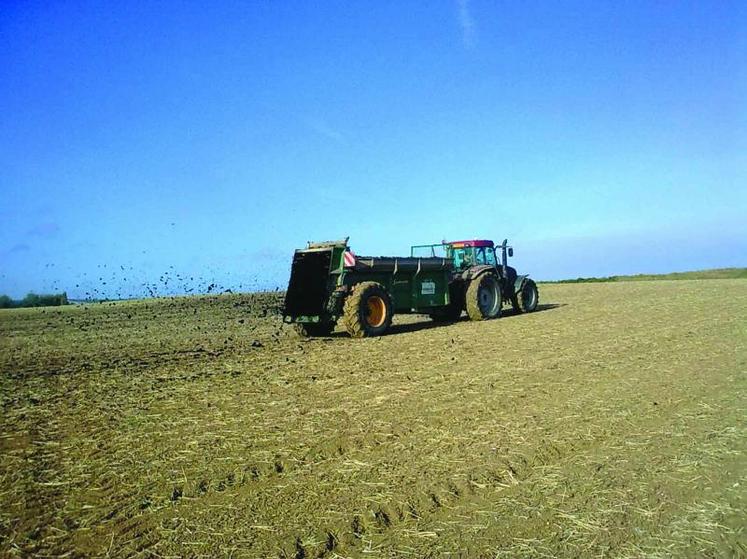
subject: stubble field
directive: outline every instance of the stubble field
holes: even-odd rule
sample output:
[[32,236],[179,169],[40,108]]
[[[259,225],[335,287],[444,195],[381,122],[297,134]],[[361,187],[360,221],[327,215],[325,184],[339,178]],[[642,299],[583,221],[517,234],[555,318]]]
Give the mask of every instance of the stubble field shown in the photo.
[[0,556],[287,557],[738,557],[747,555],[747,279],[540,286],[540,311],[478,323],[433,324],[425,317],[399,317],[389,336],[354,341],[338,333],[328,338],[300,340],[280,322],[278,295],[229,295],[0,311]]

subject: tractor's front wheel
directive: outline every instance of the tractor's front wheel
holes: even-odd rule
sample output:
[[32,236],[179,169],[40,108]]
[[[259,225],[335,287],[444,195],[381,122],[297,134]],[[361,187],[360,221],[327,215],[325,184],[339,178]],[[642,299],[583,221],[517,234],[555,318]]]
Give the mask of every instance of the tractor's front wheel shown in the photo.
[[531,312],[537,309],[539,298],[538,289],[534,281],[528,278],[523,284],[522,288],[516,297],[514,307],[517,312]]
[[334,328],[334,323],[294,323],[293,327],[297,335],[302,338],[313,337],[322,337],[330,335]]
[[495,318],[500,316],[502,304],[501,292],[499,283],[492,274],[485,274],[471,281],[467,290],[466,297],[466,308],[469,318],[474,321]]
[[343,310],[343,323],[350,336],[354,338],[370,337],[381,335],[388,329],[391,324],[393,313],[393,308],[391,300],[385,288],[377,282],[362,282],[352,287],[352,291],[345,299]]

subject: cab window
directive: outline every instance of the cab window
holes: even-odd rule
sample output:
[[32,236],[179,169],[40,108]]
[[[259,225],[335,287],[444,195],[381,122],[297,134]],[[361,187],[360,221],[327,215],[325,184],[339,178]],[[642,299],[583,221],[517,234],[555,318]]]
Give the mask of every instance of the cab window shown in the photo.
[[476,251],[476,263],[484,265],[496,266],[496,261],[495,254],[493,249],[489,247],[479,247],[475,249]]
[[464,249],[453,249],[453,258],[454,264],[456,268],[461,268],[464,264],[464,259],[465,253]]
[[459,248],[457,249],[452,249],[451,254],[452,259],[453,257],[454,264],[457,269],[465,268],[474,265],[473,259],[472,250],[471,248]]

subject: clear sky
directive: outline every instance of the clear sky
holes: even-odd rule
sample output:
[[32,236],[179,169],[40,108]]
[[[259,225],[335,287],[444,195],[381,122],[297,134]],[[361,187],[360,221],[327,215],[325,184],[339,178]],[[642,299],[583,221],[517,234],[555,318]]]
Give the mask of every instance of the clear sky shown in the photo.
[[292,251],[307,241],[346,237],[358,254],[407,255],[410,245],[457,238],[509,238],[515,249],[514,266],[541,279],[747,265],[747,3],[738,1],[670,2],[511,2],[447,0],[415,2],[0,2],[0,292],[19,297],[30,291],[67,290],[72,298],[90,293],[125,296],[146,294],[143,283],[159,286],[160,292],[205,291],[210,283],[237,289],[285,287]]

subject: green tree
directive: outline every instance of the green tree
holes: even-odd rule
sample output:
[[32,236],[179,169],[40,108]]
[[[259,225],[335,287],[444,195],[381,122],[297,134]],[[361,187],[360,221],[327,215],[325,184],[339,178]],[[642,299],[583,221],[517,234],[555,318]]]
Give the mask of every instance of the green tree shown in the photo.
[[25,308],[28,307],[34,307],[39,306],[40,302],[40,297],[36,293],[30,292],[20,302],[20,306]]

